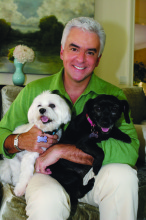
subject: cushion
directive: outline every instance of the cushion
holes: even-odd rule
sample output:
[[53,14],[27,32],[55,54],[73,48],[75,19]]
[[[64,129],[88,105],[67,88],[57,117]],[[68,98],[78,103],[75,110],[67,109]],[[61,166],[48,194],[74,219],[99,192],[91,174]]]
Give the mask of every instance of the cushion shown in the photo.
[[[26,204],[24,196],[20,197],[16,197],[13,192],[14,187],[8,184],[5,184],[4,186],[0,188],[0,199],[2,199],[1,203],[0,214],[0,220],[26,220],[27,218],[25,209],[26,205]],[[78,203],[77,209],[74,215],[71,215],[68,220],[99,220],[99,209],[96,207],[83,203]]]
[[2,200],[1,202],[0,215],[0,219],[3,220],[13,220],[11,219],[20,220],[26,220],[27,218],[25,210],[26,203],[25,202],[25,198],[23,197],[16,197],[13,193],[13,187],[11,185],[7,184],[1,188],[1,194],[3,194]]
[[137,163],[140,165],[142,162],[142,165],[145,161],[145,153],[146,137],[146,125],[134,124],[138,137],[139,141],[140,141],[139,156]]
[[133,119],[133,123],[135,124],[139,124],[144,120],[146,120],[146,100],[144,92],[142,87],[132,86],[134,87],[123,88],[123,91],[126,96],[129,103],[129,104],[131,111],[131,115]]
[[79,202],[77,206],[77,209],[74,215],[72,215],[67,219],[70,220],[99,220],[99,208],[97,207],[91,206],[91,205]]
[[16,86],[12,85],[6,85],[8,86],[4,86],[1,90],[2,107],[1,112],[1,118],[2,118],[9,108],[13,101],[14,101],[18,94],[23,88],[23,87]]
[[146,185],[139,188],[139,203],[138,212],[137,219],[140,220],[145,220],[146,218],[146,195],[145,197],[146,193]]

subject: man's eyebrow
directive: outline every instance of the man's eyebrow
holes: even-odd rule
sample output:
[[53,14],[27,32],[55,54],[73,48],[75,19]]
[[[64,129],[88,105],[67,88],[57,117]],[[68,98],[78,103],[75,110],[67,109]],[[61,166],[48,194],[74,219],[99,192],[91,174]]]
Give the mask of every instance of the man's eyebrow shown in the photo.
[[68,46],[73,47],[71,46],[75,47],[80,48],[79,46],[73,43],[72,43]]
[[97,50],[96,48],[90,48],[87,50],[92,51],[94,51],[96,54]]
[[[72,47],[72,46],[77,48],[81,48],[79,46],[73,43],[72,43],[68,46]],[[94,51],[96,54],[97,50],[96,48],[90,48],[86,50],[90,51]]]

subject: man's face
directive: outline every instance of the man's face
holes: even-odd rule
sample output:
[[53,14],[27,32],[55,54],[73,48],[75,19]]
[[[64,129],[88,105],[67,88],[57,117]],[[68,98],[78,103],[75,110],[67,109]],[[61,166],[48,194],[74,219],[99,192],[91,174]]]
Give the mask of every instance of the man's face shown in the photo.
[[88,32],[89,31],[84,31],[78,28],[72,28],[68,36],[63,50],[62,46],[61,48],[60,57],[63,61],[64,67],[64,71],[65,77],[69,77],[70,79],[74,81],[79,82],[83,81],[85,79],[90,78],[91,75],[94,69],[98,64],[99,60],[98,56],[100,47],[100,43],[99,38],[96,33]]

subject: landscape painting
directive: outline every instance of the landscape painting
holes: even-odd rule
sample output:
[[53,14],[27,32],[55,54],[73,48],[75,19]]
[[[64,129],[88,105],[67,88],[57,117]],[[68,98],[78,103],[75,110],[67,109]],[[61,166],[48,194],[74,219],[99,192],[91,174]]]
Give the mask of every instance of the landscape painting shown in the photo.
[[18,45],[25,45],[33,49],[35,53],[35,58],[34,62],[30,63],[26,63],[24,66],[24,73],[31,74],[53,74],[59,71],[62,66],[62,61],[60,58],[60,43],[63,29],[65,24],[71,19],[75,17],[83,16],[94,17],[94,0],[66,0],[37,0],[33,1],[29,0],[8,0],[6,1],[0,0],[0,54],[0,73],[13,73],[15,69],[13,63],[8,60],[8,53],[10,49]]

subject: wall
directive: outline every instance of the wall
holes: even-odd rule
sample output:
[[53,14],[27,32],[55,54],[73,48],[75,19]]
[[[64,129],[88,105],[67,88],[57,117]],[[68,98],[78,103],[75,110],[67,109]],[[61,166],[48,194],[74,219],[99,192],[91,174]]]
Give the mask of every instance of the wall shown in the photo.
[[146,26],[146,0],[137,0],[135,1],[136,5],[135,18],[135,23],[140,24],[145,24]]
[[131,86],[133,85],[133,68],[134,46],[134,34],[135,12],[135,1],[133,0],[95,0],[95,19],[100,22],[103,26],[105,30],[107,37],[105,49],[101,60],[99,65],[96,69],[95,72],[98,76],[111,83],[120,87]]
[[134,50],[135,48],[134,55],[134,62],[143,62],[146,67],[146,0],[136,0],[135,9],[135,45]]
[[[12,78],[12,74],[10,73],[0,73],[0,85],[13,85]],[[25,83],[24,83],[25,85],[34,80],[48,76],[49,75],[39,75],[25,74]]]

